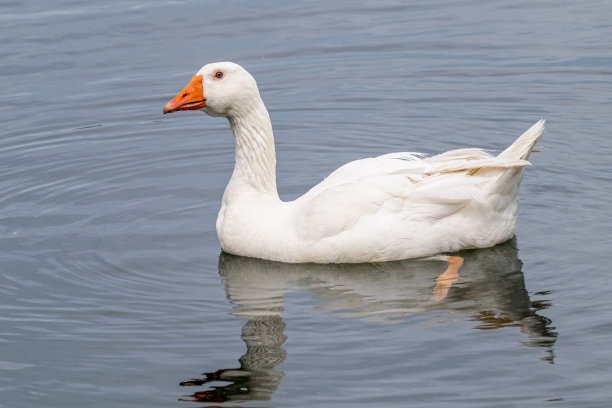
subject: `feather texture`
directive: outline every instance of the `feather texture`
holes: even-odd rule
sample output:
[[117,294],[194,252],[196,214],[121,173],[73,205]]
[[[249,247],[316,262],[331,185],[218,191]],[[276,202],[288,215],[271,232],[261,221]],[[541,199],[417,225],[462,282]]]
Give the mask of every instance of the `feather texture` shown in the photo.
[[[225,192],[217,223],[217,231],[223,250],[233,254],[286,262],[306,262],[327,263],[387,261],[429,256],[440,253],[470,248],[489,247],[512,237],[516,220],[520,183],[528,157],[544,132],[544,120],[539,121],[499,155],[495,156],[481,149],[458,149],[431,157],[412,152],[402,152],[354,161],[343,165],[295,201],[281,202],[276,189],[274,140],[269,116],[259,94],[255,80],[241,67],[232,63],[212,63],[200,69],[206,106],[200,109],[212,116],[226,116],[229,120],[236,142],[236,162],[233,174]],[[215,79],[213,74],[219,71],[225,72],[222,80]]]

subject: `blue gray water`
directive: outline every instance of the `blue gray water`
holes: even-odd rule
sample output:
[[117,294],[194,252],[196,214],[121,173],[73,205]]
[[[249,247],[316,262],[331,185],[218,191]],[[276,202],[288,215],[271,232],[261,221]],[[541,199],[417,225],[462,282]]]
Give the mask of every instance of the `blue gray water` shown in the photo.
[[[610,232],[612,225],[612,3],[608,1],[432,1],[322,2],[70,1],[5,1],[0,4],[0,309],[0,408],[9,407],[441,407],[607,407],[612,399],[612,317]],[[194,111],[162,116],[162,108],[203,64],[233,59],[255,75],[274,123],[278,158],[278,183],[282,198],[293,199],[346,161],[393,151],[441,152],[453,148],[475,146],[500,151],[540,117],[549,120],[542,153],[532,155],[533,165],[525,173],[516,239],[494,248],[465,252],[460,276],[442,300],[435,279],[446,268],[443,261],[418,261],[348,266],[285,265],[221,254],[214,227],[222,193],[233,166],[233,140],[226,122]]]

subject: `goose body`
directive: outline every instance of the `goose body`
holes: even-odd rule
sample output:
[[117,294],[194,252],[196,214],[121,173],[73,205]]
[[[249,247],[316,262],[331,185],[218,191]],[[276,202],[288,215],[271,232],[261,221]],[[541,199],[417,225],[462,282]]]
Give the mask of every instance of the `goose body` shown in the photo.
[[512,238],[517,216],[520,184],[529,154],[542,135],[545,121],[541,120],[531,127],[501,154],[494,156],[481,149],[460,149],[429,157],[416,153],[395,153],[354,161],[342,166],[298,199],[288,202],[281,201],[276,190],[276,159],[271,122],[254,79],[245,69],[232,62],[211,63],[201,68],[184,90],[165,106],[164,113],[180,110],[201,110],[210,115],[228,117],[235,139],[235,168],[224,194],[216,226],[222,249],[231,254],[285,262],[346,263],[389,261],[422,257],[465,249],[489,247]]

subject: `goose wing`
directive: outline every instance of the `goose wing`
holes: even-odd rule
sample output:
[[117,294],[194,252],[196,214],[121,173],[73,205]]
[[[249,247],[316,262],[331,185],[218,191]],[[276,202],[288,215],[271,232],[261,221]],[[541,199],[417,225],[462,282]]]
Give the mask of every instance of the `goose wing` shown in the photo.
[[[357,227],[366,228],[370,226],[378,230],[383,226],[387,229],[413,227],[425,228],[425,224],[433,224],[453,215],[472,202],[486,202],[489,189],[485,187],[507,168],[529,165],[528,161],[502,159],[495,157],[480,149],[459,149],[425,159],[418,153],[395,153],[351,162],[341,167],[295,202],[296,208],[295,226],[298,236],[304,240],[318,240],[349,232]],[[498,169],[502,171],[478,172],[483,168]],[[405,234],[411,234],[415,231],[406,230]]]

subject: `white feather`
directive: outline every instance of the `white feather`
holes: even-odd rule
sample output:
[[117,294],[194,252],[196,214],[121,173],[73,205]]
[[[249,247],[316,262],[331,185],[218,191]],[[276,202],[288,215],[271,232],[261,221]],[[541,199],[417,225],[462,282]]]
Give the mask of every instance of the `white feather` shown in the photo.
[[[261,99],[254,79],[241,67],[232,63],[213,63],[205,66],[197,73],[203,77],[203,88],[207,106],[201,110],[213,116],[224,116],[229,119],[236,142],[236,162],[233,174],[225,192],[217,224],[217,231],[223,250],[233,254],[293,263],[300,262],[334,263],[386,261],[428,256],[461,249],[492,246],[513,236],[519,196],[519,186],[528,156],[544,131],[544,121],[540,120],[497,157],[479,149],[458,149],[428,158],[418,153],[395,153],[354,161],[339,168],[301,197],[292,202],[281,202],[276,189],[274,140],[269,116]],[[219,70],[226,72],[222,81],[216,80],[212,75]]]

